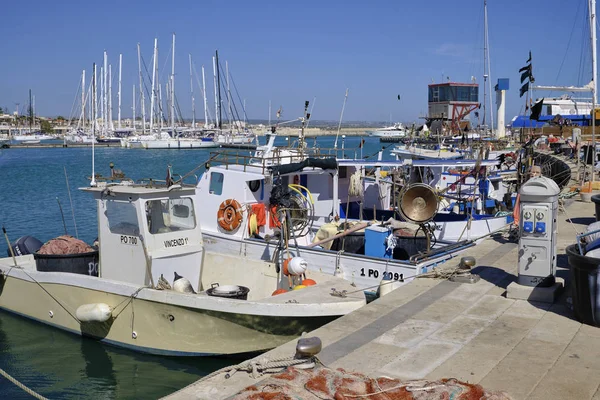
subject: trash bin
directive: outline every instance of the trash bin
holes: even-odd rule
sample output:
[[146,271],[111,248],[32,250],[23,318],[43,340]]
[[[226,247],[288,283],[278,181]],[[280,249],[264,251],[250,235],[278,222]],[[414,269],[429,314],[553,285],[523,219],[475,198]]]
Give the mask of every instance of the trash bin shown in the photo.
[[38,271],[51,272],[64,272],[94,276],[98,276],[98,250],[95,251],[77,254],[57,255],[34,253],[34,258],[36,262],[36,268]]
[[570,272],[571,286],[573,309],[575,316],[580,322],[598,327],[600,327],[600,258],[587,257],[579,254],[578,244],[567,246],[566,251],[570,267]]
[[600,221],[600,194],[596,194],[598,195],[593,195],[591,198],[592,202],[594,202],[595,206],[595,211],[596,221]]

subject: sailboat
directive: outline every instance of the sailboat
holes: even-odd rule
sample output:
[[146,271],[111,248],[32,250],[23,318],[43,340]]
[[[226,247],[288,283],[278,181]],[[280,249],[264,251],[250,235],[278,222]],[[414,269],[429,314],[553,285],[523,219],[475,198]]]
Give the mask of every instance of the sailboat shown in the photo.
[[35,119],[34,103],[32,93],[30,88],[29,93],[29,104],[28,108],[29,120],[29,128],[27,133],[23,134],[13,135],[12,140],[19,143],[24,144],[39,144],[43,140],[49,140],[54,138],[52,136],[41,133],[41,131],[33,131],[33,126]]
[[221,89],[221,67],[219,62],[218,51],[216,51],[213,60],[213,68],[215,93],[216,123],[217,128],[214,132],[216,143],[226,145],[247,145],[253,143],[257,138],[255,134],[246,127],[246,109],[244,104],[242,108],[243,112],[243,121],[239,116],[236,109],[231,95],[230,84],[230,75],[227,61],[225,70],[226,78],[226,82],[225,93],[226,91],[228,125],[227,130],[223,128]]

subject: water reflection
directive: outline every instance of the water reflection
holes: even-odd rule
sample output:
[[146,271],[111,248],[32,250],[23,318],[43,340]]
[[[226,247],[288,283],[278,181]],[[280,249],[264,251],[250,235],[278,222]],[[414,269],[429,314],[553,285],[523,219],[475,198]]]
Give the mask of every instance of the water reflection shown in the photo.
[[[209,373],[224,366],[239,362],[239,360],[224,358],[174,358],[145,355],[109,346],[88,338],[84,338],[43,325],[0,310],[0,367],[29,387],[47,397],[54,399],[117,399],[158,398],[181,388]],[[27,394],[3,378],[0,378],[0,393],[2,398],[23,399],[30,398]]]

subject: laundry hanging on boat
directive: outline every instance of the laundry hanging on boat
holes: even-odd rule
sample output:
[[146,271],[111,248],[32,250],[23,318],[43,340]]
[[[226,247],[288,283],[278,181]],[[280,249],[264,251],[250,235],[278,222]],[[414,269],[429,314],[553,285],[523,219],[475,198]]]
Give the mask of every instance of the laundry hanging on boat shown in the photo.
[[259,233],[259,228],[266,225],[266,209],[265,204],[261,203],[251,204],[250,211],[250,216],[248,224],[249,230],[250,235]]

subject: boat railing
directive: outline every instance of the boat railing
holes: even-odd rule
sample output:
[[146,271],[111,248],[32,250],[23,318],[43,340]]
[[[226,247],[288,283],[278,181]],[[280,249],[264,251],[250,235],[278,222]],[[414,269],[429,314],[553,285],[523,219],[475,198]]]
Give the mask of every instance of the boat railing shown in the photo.
[[300,162],[309,157],[323,159],[335,157],[335,149],[314,148],[302,150],[296,148],[276,148],[271,150],[268,156],[250,155],[246,152],[234,151],[236,150],[228,151],[211,152],[210,163],[219,165],[227,169],[231,166],[242,166],[243,172],[254,172],[264,174],[268,172],[269,167],[285,164]]

